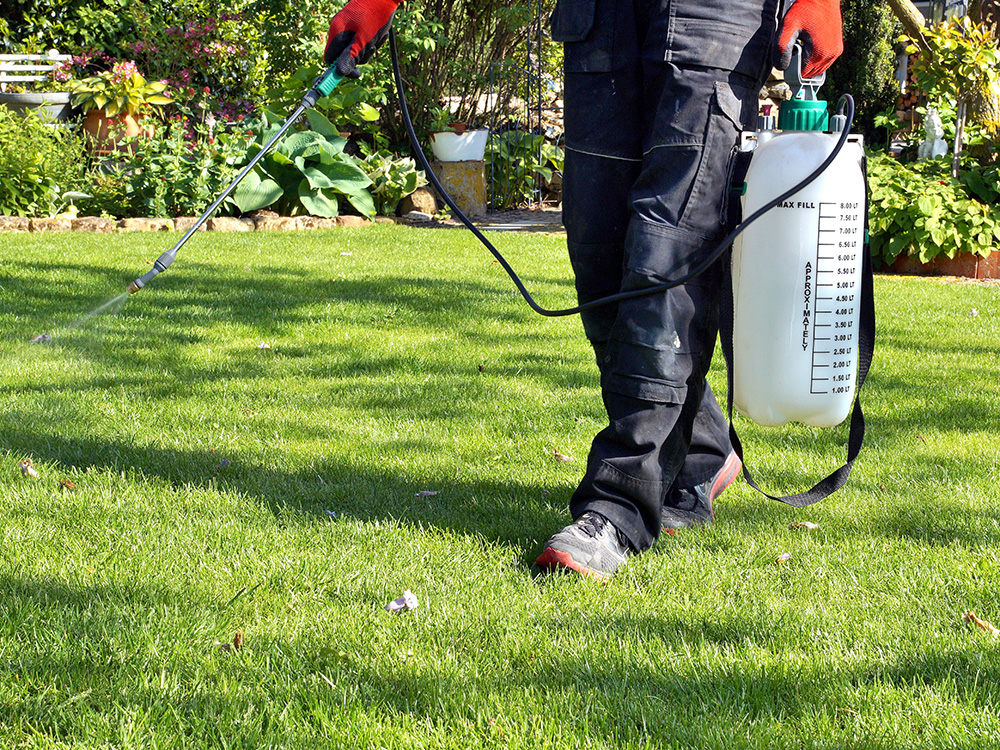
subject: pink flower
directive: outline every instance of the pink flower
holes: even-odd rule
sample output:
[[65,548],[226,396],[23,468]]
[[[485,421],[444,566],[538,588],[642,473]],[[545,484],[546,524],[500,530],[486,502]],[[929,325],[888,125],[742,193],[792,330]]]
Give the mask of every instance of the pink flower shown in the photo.
[[124,83],[130,79],[133,75],[138,74],[138,69],[133,61],[120,61],[113,64],[110,78],[111,82],[118,84]]

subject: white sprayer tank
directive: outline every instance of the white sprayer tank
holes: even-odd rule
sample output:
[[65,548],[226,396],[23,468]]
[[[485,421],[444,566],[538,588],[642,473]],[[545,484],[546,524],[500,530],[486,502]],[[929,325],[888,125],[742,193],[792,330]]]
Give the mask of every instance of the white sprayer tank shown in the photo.
[[[854,397],[857,363],[865,200],[861,142],[851,138],[834,161],[816,180],[750,225],[733,243],[733,364],[734,403],[739,412],[761,425],[774,426],[793,421],[823,427],[837,425],[848,416]],[[747,173],[742,215],[746,217],[805,178],[831,154],[840,134],[795,131],[779,133],[759,141]]]

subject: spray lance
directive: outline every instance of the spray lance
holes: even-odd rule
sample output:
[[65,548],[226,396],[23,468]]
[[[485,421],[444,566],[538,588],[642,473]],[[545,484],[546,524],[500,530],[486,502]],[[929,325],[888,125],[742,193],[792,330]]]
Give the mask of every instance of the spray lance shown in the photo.
[[321,98],[330,94],[344,77],[337,72],[336,65],[332,65],[322,74],[315,79],[311,87],[303,97],[301,102],[276,133],[260,150],[172,248],[160,255],[149,272],[131,282],[127,290],[129,294],[135,294],[157,275],[165,270],[174,262],[177,253],[189,239],[215,211],[244,178],[283,136],[286,132],[307,109],[311,109]]

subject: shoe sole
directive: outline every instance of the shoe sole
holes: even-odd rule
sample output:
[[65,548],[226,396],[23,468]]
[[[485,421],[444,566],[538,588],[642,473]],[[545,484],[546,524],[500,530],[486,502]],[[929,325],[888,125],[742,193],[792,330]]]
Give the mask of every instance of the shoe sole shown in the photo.
[[711,507],[715,499],[736,480],[742,467],[742,462],[734,451],[732,451],[717,475],[709,491],[709,499],[710,507],[714,518],[714,508]]
[[[715,477],[709,491],[708,499],[709,503],[710,520],[698,525],[706,525],[714,520],[714,501],[736,480],[742,468],[742,463],[735,451],[731,451],[723,465]],[[678,529],[671,527],[663,527],[661,533],[673,535]]]
[[561,569],[567,569],[572,570],[586,577],[594,579],[602,583],[606,583],[611,580],[611,575],[600,572],[580,564],[567,552],[557,550],[547,546],[536,560],[536,565],[549,571]]

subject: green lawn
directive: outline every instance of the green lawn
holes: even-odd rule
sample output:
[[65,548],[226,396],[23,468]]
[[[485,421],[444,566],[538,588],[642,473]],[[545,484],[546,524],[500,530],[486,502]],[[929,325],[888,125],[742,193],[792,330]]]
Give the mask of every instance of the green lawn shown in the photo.
[[[497,264],[466,233],[379,226],[357,231],[195,236],[172,267],[112,315],[85,315],[124,290],[178,235],[0,234],[0,748],[330,747],[689,748],[986,748],[1000,739],[1000,642],[961,620],[966,609],[1000,625],[1000,306],[998,285],[884,277],[876,280],[880,341],[867,389],[868,443],[845,490],[802,512],[765,500],[740,482],[724,494],[714,526],[666,538],[604,586],[566,575],[539,577],[531,564],[545,539],[568,520],[567,504],[603,415],[591,354],[576,319],[543,319],[526,310]],[[845,430],[759,429],[741,420],[741,432],[759,479],[773,491],[796,492],[840,464]],[[547,307],[569,306],[574,298],[561,237],[503,235],[495,238]],[[416,610],[393,615],[382,608],[408,588],[420,599]],[[246,640],[236,653],[219,648],[239,630]],[[25,477],[17,464],[30,457],[41,477]],[[814,532],[789,529],[796,519],[820,524]],[[718,356],[712,382],[723,393],[724,375]],[[50,344],[27,343],[47,331]]]

